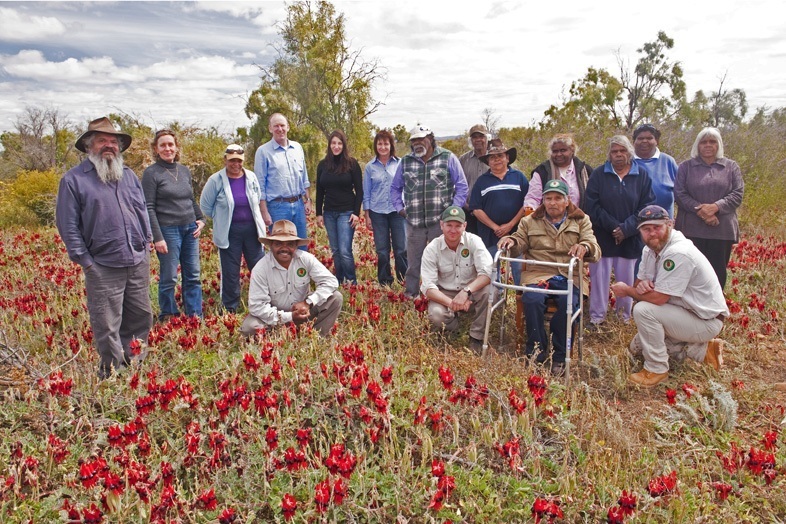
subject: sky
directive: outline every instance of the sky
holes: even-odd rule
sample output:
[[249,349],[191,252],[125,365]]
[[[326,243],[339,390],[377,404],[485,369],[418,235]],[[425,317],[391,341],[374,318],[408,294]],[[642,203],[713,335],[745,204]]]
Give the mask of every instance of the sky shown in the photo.
[[[726,76],[724,87],[745,89],[751,113],[762,106],[772,109],[786,106],[786,20],[781,3],[769,0],[725,1],[592,2],[568,0],[554,2],[434,0],[337,1],[332,3],[345,15],[348,44],[367,61],[377,60],[386,77],[375,85],[374,96],[385,104],[369,118],[378,126],[426,124],[439,136],[460,134],[482,119],[483,109],[491,109],[503,127],[526,126],[539,122],[548,106],[561,103],[571,82],[582,77],[590,66],[618,73],[617,54],[632,66],[638,60],[636,50],[663,30],[676,42],[668,57],[682,63],[688,93],[717,90],[721,78]],[[276,57],[277,23],[285,17],[286,5],[283,1],[228,2],[0,2],[0,131],[13,129],[14,123],[27,106],[54,108],[80,124],[110,112],[125,112],[156,128],[176,120],[187,125],[214,127],[226,135],[251,123],[243,111],[248,96],[260,83],[260,66],[270,65]]]

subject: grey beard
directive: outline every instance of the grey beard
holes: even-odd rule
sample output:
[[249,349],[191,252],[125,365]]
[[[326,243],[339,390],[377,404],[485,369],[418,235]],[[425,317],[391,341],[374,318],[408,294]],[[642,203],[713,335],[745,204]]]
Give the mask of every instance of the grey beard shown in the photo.
[[412,149],[413,153],[418,157],[421,158],[425,156],[428,150],[427,148],[421,145],[417,145],[419,146],[414,146]]
[[99,178],[103,183],[116,182],[121,180],[123,176],[123,168],[124,166],[122,154],[118,152],[114,159],[106,159],[100,154],[89,153],[88,156],[89,160],[94,164]]

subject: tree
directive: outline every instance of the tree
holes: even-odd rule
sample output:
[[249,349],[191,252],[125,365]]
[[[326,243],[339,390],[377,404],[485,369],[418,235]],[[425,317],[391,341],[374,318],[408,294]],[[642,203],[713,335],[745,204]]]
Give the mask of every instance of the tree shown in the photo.
[[481,114],[483,123],[492,137],[496,137],[498,133],[498,125],[500,121],[501,116],[496,113],[496,109],[489,107],[483,109]]
[[701,90],[696,92],[692,101],[686,104],[682,112],[684,119],[688,125],[695,125],[719,127],[737,126],[741,124],[748,110],[747,97],[745,91],[739,88],[730,90],[723,87],[727,77],[725,73],[720,80],[718,89],[708,96]]
[[368,117],[380,107],[381,102],[374,100],[371,93],[374,82],[383,77],[382,69],[376,60],[368,62],[362,59],[359,51],[352,51],[347,44],[344,15],[337,13],[333,5],[323,0],[316,1],[302,0],[287,6],[287,18],[279,24],[279,34],[283,42],[277,46],[278,57],[270,67],[262,67],[262,84],[252,95],[246,107],[246,113],[250,118],[257,117],[250,134],[256,142],[268,137],[267,122],[271,113],[282,112],[287,116],[293,129],[292,137],[297,140],[298,132],[310,138],[315,130],[326,139],[334,129],[341,129],[346,133],[354,151],[370,151],[371,127]]
[[545,113],[545,127],[561,121],[570,120],[605,128],[612,127],[629,131],[642,121],[662,121],[671,117],[683,106],[685,95],[685,85],[682,68],[679,62],[669,60],[665,52],[673,48],[674,40],[669,37],[661,30],[654,41],[645,43],[637,52],[642,55],[631,72],[627,62],[617,50],[616,56],[619,68],[619,78],[605,70],[590,67],[584,78],[571,84],[568,98],[561,107],[551,106]]
[[76,161],[77,153],[73,147],[76,137],[74,126],[68,121],[67,116],[57,110],[50,107],[39,108],[28,106],[16,120],[14,132],[3,133],[0,138],[4,150],[2,155],[4,160],[14,165],[18,170],[35,171],[46,171],[52,169],[62,171]]

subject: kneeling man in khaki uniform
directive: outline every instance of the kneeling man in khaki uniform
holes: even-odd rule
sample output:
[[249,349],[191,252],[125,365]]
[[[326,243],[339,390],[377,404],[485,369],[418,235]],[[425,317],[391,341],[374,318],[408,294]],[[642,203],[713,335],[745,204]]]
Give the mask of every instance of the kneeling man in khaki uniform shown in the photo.
[[[338,290],[338,282],[334,275],[312,254],[297,248],[309,244],[309,239],[298,238],[296,225],[288,220],[279,220],[273,224],[271,232],[267,237],[260,239],[273,255],[265,257],[257,263],[252,271],[249,292],[249,315],[244,319],[241,330],[246,336],[253,336],[257,329],[294,322],[297,326],[315,318],[314,326],[324,338],[328,336],[341,311],[343,297]],[[312,280],[316,288],[311,290]]]

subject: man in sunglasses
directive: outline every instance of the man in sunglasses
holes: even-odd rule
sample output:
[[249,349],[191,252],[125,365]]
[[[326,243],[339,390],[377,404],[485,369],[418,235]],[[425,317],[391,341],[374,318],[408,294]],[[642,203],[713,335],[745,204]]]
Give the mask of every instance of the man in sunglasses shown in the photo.
[[617,297],[631,297],[637,302],[632,313],[639,331],[630,344],[631,355],[644,357],[644,365],[642,370],[629,376],[629,382],[646,388],[652,388],[668,377],[669,359],[682,360],[686,357],[711,366],[717,371],[723,364],[722,352],[723,341],[715,337],[720,333],[724,319],[730,315],[721,287],[707,258],[680,232],[673,229],[673,223],[665,209],[655,204],[642,209],[637,216],[638,228],[645,245],[637,278],[633,286],[618,281],[610,287]]

